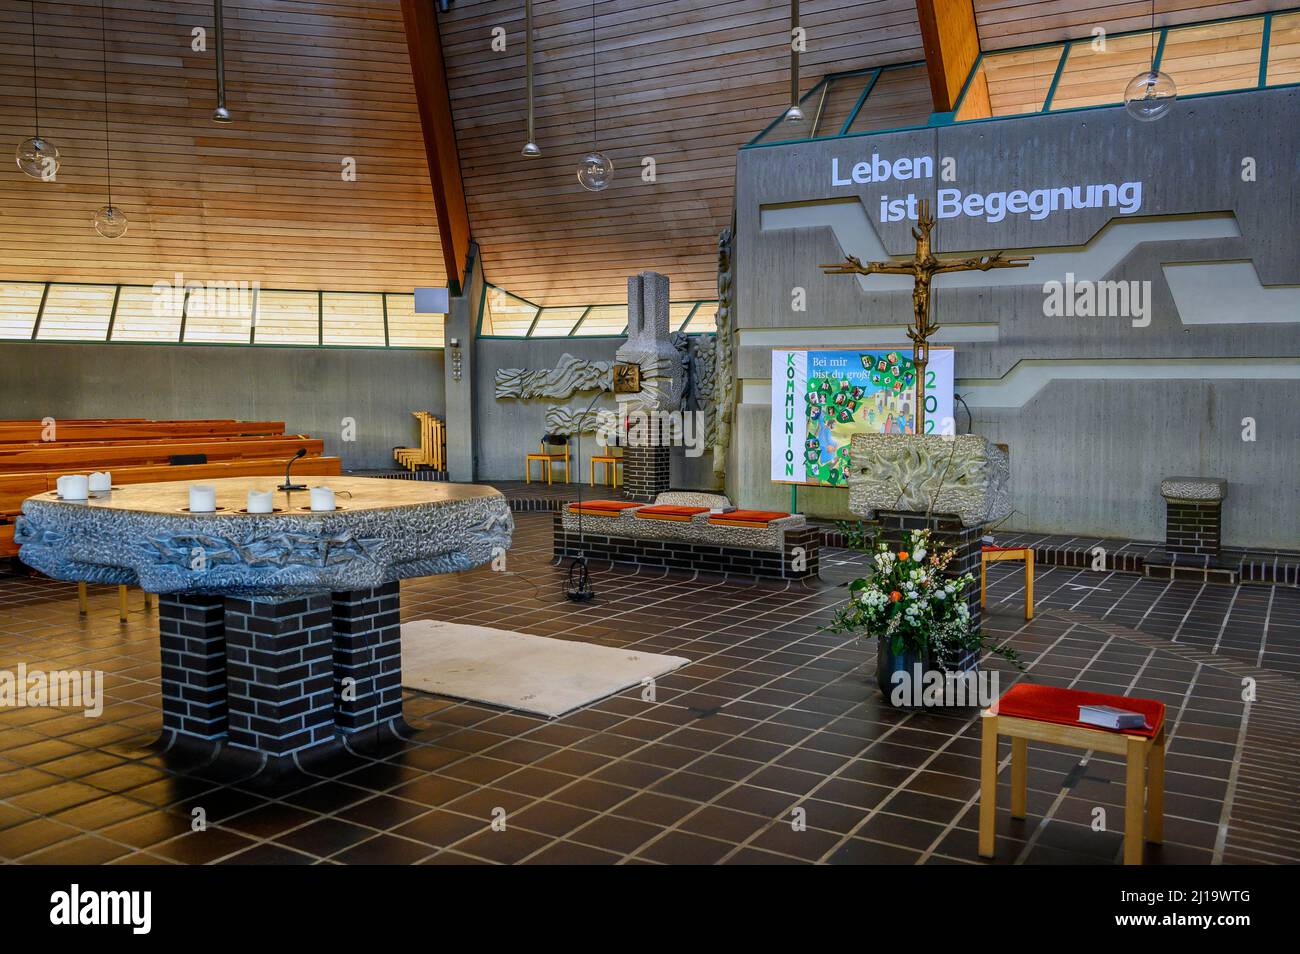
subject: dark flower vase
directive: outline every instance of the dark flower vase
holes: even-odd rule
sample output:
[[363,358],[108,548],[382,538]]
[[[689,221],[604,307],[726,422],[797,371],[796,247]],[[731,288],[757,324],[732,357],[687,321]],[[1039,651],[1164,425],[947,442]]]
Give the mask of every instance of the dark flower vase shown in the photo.
[[[890,639],[877,637],[877,677],[878,685],[887,702],[892,706],[895,687],[894,674],[898,672],[904,672],[908,679],[914,679],[915,667],[919,664],[923,673],[930,669],[930,661],[925,654],[905,647],[901,653],[894,654]],[[914,686],[914,698],[919,698],[918,687]],[[919,704],[902,708],[920,708]]]

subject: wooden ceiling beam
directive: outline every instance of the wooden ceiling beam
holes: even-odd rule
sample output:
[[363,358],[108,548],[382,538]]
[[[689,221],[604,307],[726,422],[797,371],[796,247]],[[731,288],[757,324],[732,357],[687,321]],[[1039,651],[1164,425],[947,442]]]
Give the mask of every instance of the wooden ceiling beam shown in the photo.
[[400,0],[432,188],[434,196],[438,227],[449,285],[453,294],[459,293],[469,257],[470,229],[440,36],[433,0]]
[[980,53],[980,43],[972,0],[916,0],[918,19],[935,112],[950,112],[955,109],[963,86]]

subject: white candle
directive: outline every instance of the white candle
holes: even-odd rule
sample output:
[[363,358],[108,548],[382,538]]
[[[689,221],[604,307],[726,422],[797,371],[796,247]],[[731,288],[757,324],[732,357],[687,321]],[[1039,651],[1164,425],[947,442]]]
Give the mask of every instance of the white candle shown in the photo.
[[322,486],[323,487],[315,487],[310,489],[311,510],[316,511],[332,511],[336,509],[335,498],[334,492],[330,488]]
[[89,490],[93,492],[106,492],[111,490],[111,472],[92,472],[89,476]]
[[191,485],[189,489],[189,511],[194,512],[213,512],[215,508],[215,488],[207,485]]
[[61,498],[69,500],[86,500],[88,496],[89,484],[87,475],[68,475],[59,479],[59,488]]
[[273,511],[273,493],[270,491],[263,492],[253,491],[249,491],[247,497],[247,511],[250,513],[269,513]]

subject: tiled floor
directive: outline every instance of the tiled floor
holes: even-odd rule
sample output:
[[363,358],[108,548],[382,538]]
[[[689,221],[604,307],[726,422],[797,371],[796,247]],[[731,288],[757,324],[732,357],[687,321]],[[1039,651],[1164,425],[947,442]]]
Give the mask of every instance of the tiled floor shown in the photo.
[[[570,605],[560,595],[564,571],[549,564],[551,516],[522,513],[506,573],[483,570],[404,583],[403,617],[445,619],[684,655],[693,663],[659,680],[653,702],[632,689],[554,721],[411,692],[404,707],[416,737],[377,758],[355,757],[272,791],[262,781],[177,775],[147,746],[160,729],[157,620],[133,593],[130,620],[119,625],[112,589],[92,587],[91,614],[78,618],[73,586],[16,578],[0,579],[0,670],[102,668],[109,700],[100,719],[45,708],[0,709],[0,857],[25,863],[807,863],[975,863],[979,739],[976,711],[901,712],[884,705],[874,687],[874,656],[856,641],[822,631],[853,572],[854,554],[828,552],[818,586],[743,583],[594,568],[595,603]],[[1023,653],[1034,681],[1161,697],[1170,707],[1166,844],[1148,847],[1148,863],[1300,861],[1292,807],[1299,793],[1295,593],[1154,583],[1129,575],[1053,569],[1039,572],[1039,615],[1029,624],[1022,619],[1017,567],[992,572],[988,626]],[[1032,746],[1028,820],[999,815],[999,863],[1114,863],[1120,855],[1123,766],[1112,756]],[[1019,675],[994,661],[1004,689]],[[1243,677],[1255,680],[1255,701],[1243,702]],[[1108,830],[1093,830],[1100,807]],[[207,830],[193,831],[200,808]],[[491,824],[504,811],[504,831]]]

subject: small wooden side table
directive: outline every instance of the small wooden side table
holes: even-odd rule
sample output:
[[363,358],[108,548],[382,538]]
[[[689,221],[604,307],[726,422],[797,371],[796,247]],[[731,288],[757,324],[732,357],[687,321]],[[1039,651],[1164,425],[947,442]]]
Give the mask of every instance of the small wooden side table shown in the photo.
[[[1012,746],[1011,777],[1011,817],[1024,819],[1027,811],[1028,741],[1035,741],[1126,756],[1124,849],[1124,865],[1142,865],[1144,839],[1157,844],[1163,840],[1164,766],[1165,737],[1164,702],[1023,683],[1013,687],[982,715],[981,774],[978,854],[988,859],[995,856],[998,755],[998,737],[1009,736]],[[1107,705],[1144,713],[1147,719],[1148,730],[1110,730],[1081,724],[1077,720],[1078,705]]]

